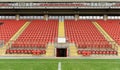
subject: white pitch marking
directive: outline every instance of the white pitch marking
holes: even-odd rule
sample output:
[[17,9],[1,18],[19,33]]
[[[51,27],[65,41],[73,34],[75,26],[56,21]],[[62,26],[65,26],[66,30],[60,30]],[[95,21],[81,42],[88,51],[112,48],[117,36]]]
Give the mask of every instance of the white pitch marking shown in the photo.
[[61,62],[59,62],[58,65],[58,70],[61,70]]

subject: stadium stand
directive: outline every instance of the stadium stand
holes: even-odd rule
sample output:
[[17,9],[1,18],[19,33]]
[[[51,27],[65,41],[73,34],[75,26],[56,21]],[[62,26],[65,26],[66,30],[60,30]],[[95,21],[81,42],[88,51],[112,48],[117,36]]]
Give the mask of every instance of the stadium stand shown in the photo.
[[0,20],[0,22],[2,22],[4,24],[0,26],[1,30],[0,28],[0,40],[3,40],[4,42],[5,43],[9,41],[9,40],[17,31],[26,21],[27,20],[22,20],[16,21],[18,20]]
[[97,21],[104,29],[116,42],[120,45],[120,34],[119,36],[120,32],[118,31],[120,31],[120,27],[119,24],[120,26],[120,21],[118,20],[109,20],[105,21],[101,20],[97,20]]
[[112,50],[112,45],[109,44],[109,43],[104,37],[97,29],[92,23],[90,20],[77,20],[79,21],[71,20],[65,20],[65,26],[66,36],[69,42],[74,43],[75,43],[78,49],[78,54],[88,55],[93,54],[115,54],[116,56],[117,52],[113,49]]
[[[119,37],[120,31],[120,25],[119,27],[120,21],[119,22],[120,17],[119,12],[120,7],[120,3],[116,1],[112,0],[108,2],[102,0],[103,2],[93,0],[89,1],[87,0],[83,1],[79,0],[68,0],[70,1],[62,0],[33,0],[25,0],[27,1],[22,0],[18,2],[18,0],[14,0],[12,3],[11,1],[7,2],[5,2],[9,0],[3,0],[5,1],[0,1],[0,45],[0,55],[12,55],[17,54],[21,55],[22,54],[35,55],[40,55],[62,57],[66,57],[79,56],[104,55],[120,55],[120,35]],[[113,19],[111,20],[108,19]]]
[[41,20],[33,20],[23,33],[19,36],[17,40],[15,41],[14,42],[11,47],[11,49],[10,47],[7,51],[7,53],[17,53],[15,52],[20,53],[26,53],[31,54],[32,52],[32,54],[36,53],[40,54],[42,50],[44,53],[42,54],[45,54],[45,48],[46,48],[48,43],[51,42],[49,43],[54,43],[55,38],[57,38],[58,32],[58,20],[47,20],[49,21]]

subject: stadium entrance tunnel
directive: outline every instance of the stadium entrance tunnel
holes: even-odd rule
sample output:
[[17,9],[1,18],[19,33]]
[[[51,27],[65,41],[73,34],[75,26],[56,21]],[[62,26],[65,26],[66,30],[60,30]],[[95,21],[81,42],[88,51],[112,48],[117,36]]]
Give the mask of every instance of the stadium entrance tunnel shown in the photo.
[[67,57],[67,48],[57,48],[56,51],[56,57]]

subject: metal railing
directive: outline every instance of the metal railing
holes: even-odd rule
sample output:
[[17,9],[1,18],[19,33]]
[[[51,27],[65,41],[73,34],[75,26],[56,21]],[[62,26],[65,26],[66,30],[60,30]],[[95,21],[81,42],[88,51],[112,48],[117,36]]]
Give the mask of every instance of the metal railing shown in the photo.
[[4,40],[0,40],[0,47],[3,47],[4,45]]

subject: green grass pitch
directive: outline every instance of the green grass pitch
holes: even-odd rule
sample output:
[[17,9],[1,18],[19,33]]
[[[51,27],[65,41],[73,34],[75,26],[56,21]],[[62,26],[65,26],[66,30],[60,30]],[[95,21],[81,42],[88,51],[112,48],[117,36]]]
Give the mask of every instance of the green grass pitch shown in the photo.
[[0,70],[58,70],[58,63],[61,62],[61,70],[120,70],[120,60],[118,59],[0,59]]

